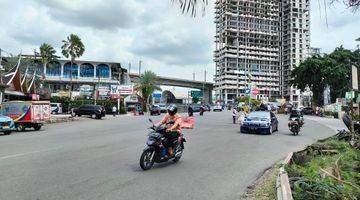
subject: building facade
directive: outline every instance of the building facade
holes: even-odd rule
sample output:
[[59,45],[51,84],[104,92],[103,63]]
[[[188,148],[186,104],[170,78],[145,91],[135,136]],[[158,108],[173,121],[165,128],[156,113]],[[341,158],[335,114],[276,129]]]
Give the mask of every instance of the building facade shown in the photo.
[[[272,98],[284,97],[291,101],[297,99],[292,96],[298,91],[290,90],[289,81],[289,72],[309,53],[305,49],[310,47],[305,43],[309,42],[307,35],[308,33],[308,15],[302,14],[309,5],[309,1],[295,0],[217,0],[215,4],[215,14],[216,34],[215,38],[216,48],[214,54],[214,59],[216,67],[215,78],[215,91],[218,100],[222,100],[226,103],[232,103],[236,97],[246,95],[247,88],[251,87],[255,87],[259,89],[258,99],[263,99],[268,100]],[[295,25],[292,23],[295,17]]]
[[43,69],[44,81],[44,88],[49,90],[52,96],[56,95],[64,91],[80,92],[82,86],[88,86],[84,88],[92,88],[101,87],[106,88],[106,87],[110,88],[111,85],[119,85],[128,84],[130,81],[126,69],[122,68],[120,63],[109,62],[93,61],[75,61],[71,66],[71,62],[68,60],[60,60],[62,59],[45,64]]

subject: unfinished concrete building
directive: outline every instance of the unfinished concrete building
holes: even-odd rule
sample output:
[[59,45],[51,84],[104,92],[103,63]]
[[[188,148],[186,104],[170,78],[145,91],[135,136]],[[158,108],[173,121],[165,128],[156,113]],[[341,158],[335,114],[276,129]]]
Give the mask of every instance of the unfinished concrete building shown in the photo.
[[[245,95],[245,90],[249,85],[259,88],[260,94],[256,98],[269,100],[272,97],[278,97],[285,96],[285,89],[288,90],[289,86],[284,87],[284,83],[288,84],[289,76],[283,77],[286,74],[281,72],[285,69],[282,63],[288,63],[288,52],[290,48],[291,57],[294,48],[299,48],[300,43],[296,46],[292,45],[292,34],[294,30],[292,24],[283,17],[289,17],[293,15],[293,2],[297,2],[301,2],[301,0],[285,0],[281,1],[277,0],[217,0],[215,4],[215,14],[216,34],[215,38],[216,48],[214,54],[214,60],[216,65],[215,82],[215,88],[217,99],[222,100],[226,103],[232,103],[236,97]],[[302,58],[296,54],[295,61]],[[301,34],[297,34],[296,37],[306,37]],[[290,42],[290,46],[284,46]],[[288,64],[293,64],[291,60]],[[298,7],[298,3],[294,4]],[[290,41],[286,38],[290,37]],[[294,52],[299,53],[300,51]]]

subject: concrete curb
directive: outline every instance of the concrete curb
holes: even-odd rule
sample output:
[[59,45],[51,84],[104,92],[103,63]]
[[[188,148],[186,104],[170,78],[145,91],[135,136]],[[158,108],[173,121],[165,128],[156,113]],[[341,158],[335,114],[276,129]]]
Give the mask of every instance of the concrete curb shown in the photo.
[[281,167],[276,181],[277,197],[278,200],[293,200],[291,189],[290,187],[288,175],[286,171],[285,170],[284,166],[290,163],[293,155],[293,152],[292,152],[288,154],[288,155],[284,160]]

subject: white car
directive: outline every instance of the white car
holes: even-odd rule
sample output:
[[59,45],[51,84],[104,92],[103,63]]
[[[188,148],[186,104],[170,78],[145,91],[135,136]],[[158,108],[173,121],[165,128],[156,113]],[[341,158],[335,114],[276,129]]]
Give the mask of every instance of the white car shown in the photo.
[[214,113],[216,111],[220,111],[221,113],[222,109],[222,106],[220,105],[215,105],[213,108]]
[[62,112],[62,107],[61,103],[50,103],[51,109],[51,113],[54,114],[61,114]]

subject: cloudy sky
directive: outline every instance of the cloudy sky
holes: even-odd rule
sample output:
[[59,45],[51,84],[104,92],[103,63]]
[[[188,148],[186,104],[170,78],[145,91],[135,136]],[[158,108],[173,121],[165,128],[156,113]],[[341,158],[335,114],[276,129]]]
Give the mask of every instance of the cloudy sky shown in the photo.
[[[204,80],[204,69],[208,71],[206,80],[211,80],[214,73],[214,65],[212,59],[212,52],[214,48],[214,37],[215,31],[213,9],[214,0],[210,0],[210,4],[207,8],[204,16],[198,15],[195,19],[187,15],[182,15],[177,5],[171,3],[171,0],[56,0],[0,0],[0,48],[15,54],[21,52],[30,53],[42,43],[46,42],[52,44],[60,54],[61,41],[71,33],[77,34],[81,37],[86,48],[86,52],[81,59],[121,62],[124,67],[128,68],[129,63],[132,63],[132,71],[137,71],[138,61],[142,60],[145,69],[153,70],[159,75],[192,79],[192,74],[195,73],[198,80]],[[325,52],[329,52],[339,45],[343,45],[347,48],[355,48],[354,40],[360,36],[360,13],[354,14],[342,6],[337,5],[328,7],[326,19],[324,5],[318,5],[318,1],[312,0],[311,13],[311,40],[312,46],[319,47]]]

